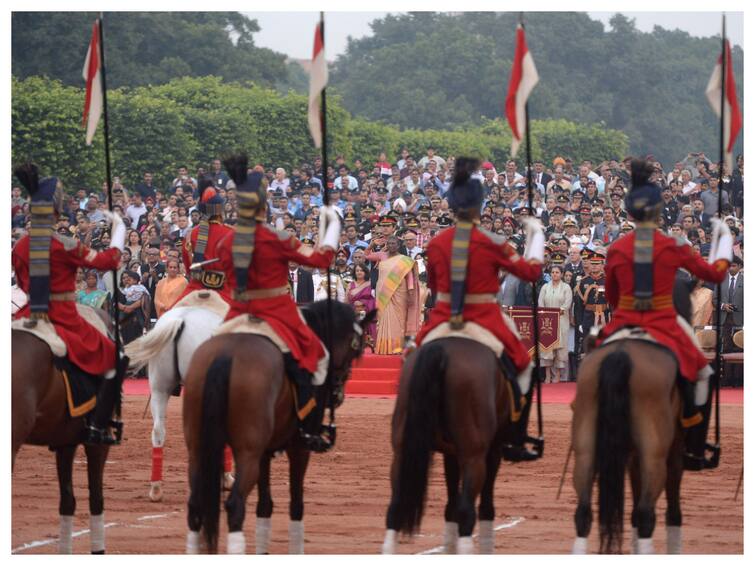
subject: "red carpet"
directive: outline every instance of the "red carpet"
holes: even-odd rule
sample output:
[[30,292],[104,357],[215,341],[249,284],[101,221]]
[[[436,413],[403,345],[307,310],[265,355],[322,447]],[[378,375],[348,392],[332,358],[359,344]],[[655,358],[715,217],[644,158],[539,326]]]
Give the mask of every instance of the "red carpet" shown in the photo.
[[[396,394],[401,362],[401,356],[395,356],[366,354],[353,366],[350,380],[346,383],[346,395],[356,397],[383,398],[393,398]],[[576,383],[542,384],[543,403],[569,404],[575,397]],[[126,395],[149,396],[149,387],[147,379],[127,379],[124,384],[124,391]],[[743,388],[722,388],[721,393],[721,404],[743,405]]]

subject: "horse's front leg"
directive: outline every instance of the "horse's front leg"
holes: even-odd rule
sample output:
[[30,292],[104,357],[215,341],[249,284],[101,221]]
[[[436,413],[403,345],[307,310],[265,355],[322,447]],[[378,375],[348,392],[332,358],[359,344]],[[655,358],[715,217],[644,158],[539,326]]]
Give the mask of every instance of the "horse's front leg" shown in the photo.
[[89,494],[90,526],[90,542],[92,554],[105,554],[104,514],[104,497],[103,493],[104,481],[104,469],[110,447],[106,446],[85,446],[87,461],[87,467]]
[[58,478],[60,498],[59,501],[59,515],[60,525],[58,550],[60,554],[72,554],[72,541],[73,523],[76,507],[76,502],[73,490],[72,476],[73,470],[73,461],[77,446],[63,446],[55,450],[57,474]]
[[289,513],[290,518],[289,529],[289,554],[304,554],[304,527],[303,523],[304,505],[304,480],[310,456],[309,450],[299,446],[293,446],[287,450],[289,465],[290,498]]
[[169,392],[158,390],[160,386],[158,379],[160,367],[149,369],[156,374],[150,376],[150,383],[151,393],[150,408],[153,420],[153,426],[151,438],[152,442],[152,461],[149,496],[150,501],[157,502],[162,500],[162,490],[164,446],[166,434],[166,423],[167,409],[170,396]]
[[268,455],[264,455],[260,463],[260,470],[258,482],[258,500],[256,508],[256,554],[268,554],[269,543],[271,531],[271,518],[274,506],[270,489],[270,473],[271,457]]

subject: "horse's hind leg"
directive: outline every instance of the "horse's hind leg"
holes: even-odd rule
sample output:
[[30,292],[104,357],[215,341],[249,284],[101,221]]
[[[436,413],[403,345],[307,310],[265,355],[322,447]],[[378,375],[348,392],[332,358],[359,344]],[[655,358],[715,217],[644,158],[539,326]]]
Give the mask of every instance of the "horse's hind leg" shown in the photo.
[[60,554],[72,554],[72,538],[73,522],[76,506],[76,502],[73,490],[72,474],[73,472],[73,461],[77,446],[74,445],[61,447],[55,450],[56,462],[60,496],[59,505],[60,530],[59,535],[59,543],[58,550]]
[[262,457],[258,482],[258,502],[256,508],[256,541],[255,548],[256,554],[268,554],[268,550],[271,530],[271,517],[274,505],[271,497],[270,486],[270,470],[271,460],[270,456],[266,455]]
[[92,554],[105,554],[104,514],[104,499],[103,490],[104,470],[109,450],[109,446],[85,446],[87,461],[87,469],[89,493],[90,527],[90,546]]
[[458,532],[458,503],[460,474],[457,458],[444,453],[443,457],[444,473],[447,492],[447,503],[445,507],[444,551],[448,554],[455,554],[457,550]]
[[573,473],[573,483],[577,496],[578,502],[574,517],[576,534],[572,549],[572,554],[587,554],[588,538],[591,530],[592,520],[591,497],[594,478],[594,457],[596,429],[596,407],[586,407],[580,412],[575,411],[574,416],[572,435],[575,463]]
[[639,500],[641,492],[641,476],[639,468],[639,460],[636,454],[631,457],[628,465],[633,503],[631,515],[631,525],[632,529],[631,540],[631,554],[638,554],[638,512]]
[[247,497],[258,481],[260,473],[260,466],[261,454],[247,449],[236,452],[237,473],[235,481],[225,504],[227,514],[228,530],[227,554],[245,554],[245,542],[243,527]]
[[486,473],[486,450],[475,450],[464,455],[461,461],[462,477],[462,488],[458,506],[459,536],[457,547],[459,554],[472,554],[474,549],[472,538],[472,534],[476,520],[475,503],[485,481]]
[[674,444],[669,452],[666,484],[665,488],[667,501],[666,520],[667,542],[667,554],[682,554],[682,536],[681,532],[682,522],[682,514],[680,500],[680,491],[683,472],[683,460],[682,456],[683,452],[681,447],[682,439],[678,436]]
[[398,476],[400,447],[394,447],[393,457],[390,470],[391,488],[391,498],[386,515],[386,532],[383,544],[381,550],[381,554],[392,554],[396,553],[397,537],[399,527],[396,515],[399,503],[398,500]]
[[638,532],[637,549],[638,554],[650,554],[654,553],[652,537],[655,528],[656,518],[655,505],[666,483],[666,451],[646,448],[640,452],[640,467],[642,478],[642,486],[637,508],[637,528]]
[[500,454],[497,450],[491,448],[488,452],[486,464],[486,475],[484,484],[481,492],[479,510],[479,525],[478,529],[479,537],[479,554],[493,554],[494,550],[494,536],[493,523],[495,515],[494,500],[494,488],[501,461]]
[[290,497],[289,513],[290,517],[289,528],[289,554],[304,554],[304,527],[303,523],[304,503],[304,480],[310,456],[310,451],[300,448],[292,448],[287,451],[289,463]]
[[[167,408],[170,396],[168,392],[157,390],[158,385],[155,378],[154,386],[151,382],[151,394],[150,407],[153,419],[152,438],[152,465],[150,482],[149,499],[153,502],[158,502],[162,500],[162,476],[164,447],[166,432],[166,422]],[[153,379],[151,376],[150,380],[152,383]],[[157,367],[152,370],[156,371]]]

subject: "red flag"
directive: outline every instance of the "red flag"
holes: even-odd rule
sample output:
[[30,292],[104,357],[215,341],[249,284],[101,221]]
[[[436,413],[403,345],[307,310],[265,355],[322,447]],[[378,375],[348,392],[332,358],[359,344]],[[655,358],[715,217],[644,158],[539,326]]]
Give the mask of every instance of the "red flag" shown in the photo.
[[523,26],[519,24],[516,31],[516,44],[515,53],[505,108],[507,119],[512,131],[512,157],[515,156],[526,131],[525,116],[525,105],[532,90],[539,80],[538,74],[531,54],[528,49]]
[[310,132],[314,141],[315,147],[319,148],[322,144],[322,127],[320,107],[320,95],[326,86],[328,81],[328,72],[323,40],[321,29],[321,23],[318,23],[315,31],[313,55],[310,73],[310,84],[308,114],[308,123]]
[[86,81],[86,95],[83,116],[83,123],[86,127],[86,144],[91,145],[92,140],[96,131],[102,111],[103,105],[103,97],[101,77],[101,54],[100,47],[99,18],[94,23],[91,39],[86,58],[83,70],[83,77]]
[[[726,39],[725,43],[726,65],[726,80],[724,110],[724,134],[725,162],[731,172],[733,165],[732,152],[737,137],[742,127],[742,119],[736,93],[736,86],[733,73],[730,43]],[[720,55],[710,78],[705,92],[710,104],[717,116],[721,118],[722,59]]]

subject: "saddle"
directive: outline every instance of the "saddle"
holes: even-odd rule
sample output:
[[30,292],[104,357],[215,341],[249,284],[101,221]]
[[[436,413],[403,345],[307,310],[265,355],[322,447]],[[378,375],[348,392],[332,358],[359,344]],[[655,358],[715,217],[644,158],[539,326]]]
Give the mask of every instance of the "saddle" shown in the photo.
[[[46,343],[53,353],[53,356],[63,358],[67,356],[67,348],[65,343],[57,333],[53,323],[47,320],[42,319],[36,320],[34,324],[27,318],[13,320],[11,326],[12,330],[18,330],[30,333]],[[103,320],[97,314],[94,308],[77,303],[76,307],[79,315],[102,334],[112,340],[110,333]]]
[[[504,350],[504,345],[497,337],[484,327],[474,322],[465,321],[463,326],[458,329],[452,328],[450,321],[441,323],[437,326],[426,335],[422,341],[423,345],[442,338],[459,337],[475,341],[491,349],[499,359]],[[519,337],[518,332],[515,336]]]
[[222,299],[219,293],[215,291],[206,289],[192,291],[171,307],[171,309],[179,307],[199,307],[211,311],[224,319],[231,308],[226,301]]
[[[245,333],[263,336],[267,338],[280,350],[282,354],[289,354],[290,350],[285,342],[266,321],[255,317],[249,314],[242,314],[231,319],[224,323],[213,332],[213,336],[232,333]],[[327,375],[329,355],[325,349],[325,356],[319,360],[317,370],[314,374],[312,379],[313,385],[322,385]]]

